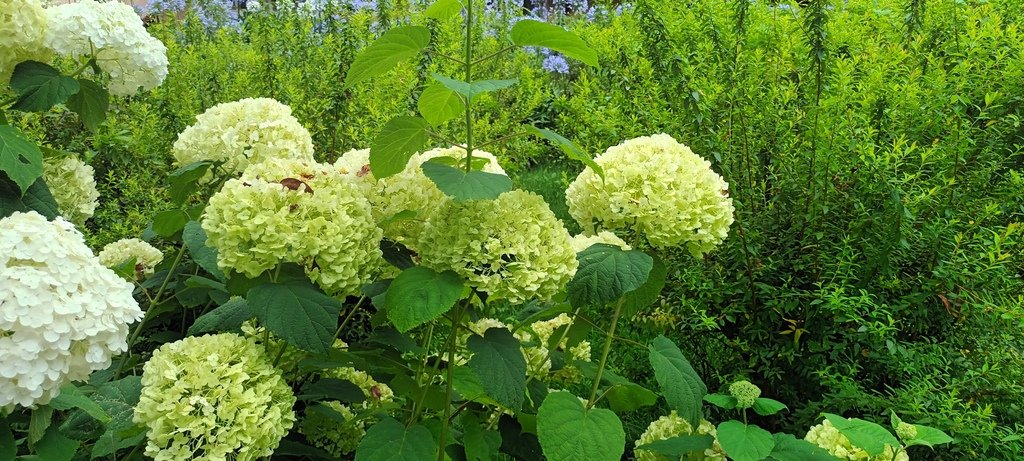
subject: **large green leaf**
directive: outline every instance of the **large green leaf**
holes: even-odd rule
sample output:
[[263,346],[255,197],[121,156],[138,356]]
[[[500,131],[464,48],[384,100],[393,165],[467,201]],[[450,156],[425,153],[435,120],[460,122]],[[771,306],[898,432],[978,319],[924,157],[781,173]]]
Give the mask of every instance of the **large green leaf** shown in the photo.
[[349,381],[333,378],[323,378],[311,383],[303,386],[301,393],[297,398],[301,400],[317,400],[321,401],[328,400],[337,401],[345,403],[361,403],[367,399],[361,388],[357,385]]
[[272,283],[259,285],[249,290],[246,297],[250,308],[259,319],[261,323],[273,333],[300,349],[316,353],[325,353],[329,351],[333,342],[341,305],[340,301],[325,294],[311,283],[306,280],[290,280],[284,283]]
[[183,204],[196,189],[196,183],[208,172],[212,165],[211,161],[201,161],[188,164],[181,167],[170,173],[168,176],[170,186],[169,191],[172,201],[177,204]]
[[139,401],[141,390],[141,376],[130,376],[120,380],[104,383],[92,397],[112,418],[105,426],[102,435],[96,440],[91,453],[92,458],[105,457],[121,449],[137,445],[145,436],[145,430],[133,422],[134,408]]
[[63,435],[59,430],[57,426],[50,426],[43,437],[35,444],[36,452],[40,460],[47,461],[70,461],[74,456],[81,442],[69,438]]
[[18,449],[17,444],[6,417],[0,416],[0,461],[15,461],[17,456]]
[[730,420],[719,424],[717,431],[717,438],[722,448],[731,460],[738,461],[759,461],[764,459],[771,453],[775,443],[771,433],[755,425],[748,425],[738,421]]
[[390,417],[386,417],[370,428],[359,444],[356,450],[355,461],[389,461],[430,460],[436,458],[438,450],[437,443],[427,428],[417,425],[407,427]]
[[512,190],[513,186],[511,179],[505,175],[473,170],[467,173],[463,170],[439,163],[429,161],[423,163],[421,167],[425,175],[433,181],[442,192],[458,201],[486,199],[491,200],[496,198],[503,193]]
[[0,173],[0,218],[8,216],[17,211],[23,212],[34,211],[51,220],[59,215],[58,207],[43,179],[39,178],[29,186],[28,190],[23,194],[15,184]]
[[680,416],[687,420],[692,426],[696,427],[702,418],[702,400],[707,391],[707,387],[676,345],[666,337],[660,335],[649,345],[649,359],[657,380],[670,407],[676,410]]
[[575,34],[555,25],[535,20],[521,20],[516,23],[511,32],[511,37],[514,44],[521,46],[536,46],[548,48],[559,52],[569,57],[577,59],[591,66],[598,66],[598,54]]
[[470,100],[479,95],[485,93],[495,91],[509,87],[517,83],[519,79],[489,80],[479,80],[471,82],[467,82],[447,77],[437,73],[433,73],[432,76],[445,87],[461,95]]
[[49,405],[56,410],[61,410],[80,409],[87,413],[88,415],[101,422],[108,422],[111,418],[103,409],[100,405],[84,394],[73,384],[69,383],[61,387],[59,395],[50,401]]
[[434,319],[451,309],[461,296],[463,289],[463,282],[456,273],[449,271],[439,273],[429,268],[418,266],[404,270],[391,283],[385,295],[385,304],[388,317],[397,330],[403,333]]
[[462,100],[456,92],[438,83],[432,83],[421,93],[417,102],[417,107],[420,115],[432,125],[437,126],[442,124],[447,121],[455,118],[464,112],[465,106]]
[[787,408],[785,404],[775,400],[767,398],[760,397],[755,400],[755,402],[752,409],[758,414],[764,416],[768,416],[773,415]]
[[17,65],[11,78],[10,86],[18,95],[18,101],[11,107],[17,110],[37,112],[44,112],[56,105],[63,103],[80,90],[80,83],[74,78],[62,75],[57,69],[44,63],[33,61],[26,61]]
[[188,213],[184,210],[180,209],[170,209],[158,213],[153,217],[152,230],[158,235],[162,237],[170,237],[183,230],[186,225],[190,220]]
[[230,299],[226,303],[202,315],[188,328],[188,335],[200,335],[205,333],[238,331],[243,323],[247,320],[251,319],[254,315],[245,298],[236,297]]
[[852,445],[862,449],[872,456],[877,456],[883,454],[886,446],[899,447],[900,443],[892,433],[880,425],[858,418],[845,418],[836,414],[822,413],[840,433],[847,437]]
[[601,306],[618,299],[627,293],[643,286],[647,280],[653,266],[653,258],[639,250],[622,250],[619,246],[604,244],[596,244],[576,255],[580,264],[574,277],[567,286],[568,298],[571,304],[576,307],[591,306]]
[[500,448],[502,443],[501,435],[496,431],[484,428],[487,426],[472,412],[463,412],[461,419],[463,430],[463,444],[465,451],[467,461],[491,461]]
[[98,130],[100,124],[105,120],[109,106],[109,94],[107,90],[93,81],[81,78],[77,80],[80,86],[80,90],[68,99],[66,104],[68,108],[78,114],[84,126],[94,133]]
[[607,391],[605,395],[612,410],[617,413],[634,411],[640,408],[654,405],[658,398],[657,394],[635,383],[624,383],[620,384],[613,384]]
[[526,125],[527,132],[536,136],[547,140],[561,149],[570,159],[578,161],[589,167],[597,173],[599,177],[604,178],[604,174],[603,170],[593,159],[574,143],[570,140],[551,130],[547,129],[539,128],[533,125]]
[[622,314],[627,318],[631,318],[636,314],[648,308],[658,300],[665,285],[667,276],[667,267],[661,259],[656,256],[652,256],[653,264],[646,281],[639,287],[625,294]]
[[218,255],[216,249],[207,245],[207,235],[202,228],[200,223],[196,221],[190,221],[183,227],[182,239],[194,261],[202,268],[222,281],[226,279],[225,275],[219,267],[217,263]]
[[399,116],[388,121],[371,144],[369,157],[372,173],[378,180],[403,171],[412,155],[423,148],[426,143],[428,123],[425,119],[419,117]]
[[43,175],[43,158],[42,153],[36,145],[29,141],[25,137],[18,129],[8,125],[0,125],[0,169],[20,188],[19,197],[23,195],[36,180]]
[[702,452],[713,447],[715,439],[712,435],[683,435],[661,440],[657,440],[637,447],[637,450],[644,450],[653,452],[672,459],[677,459],[693,452]]
[[469,367],[474,371],[487,394],[499,403],[515,411],[520,410],[525,399],[526,383],[526,362],[519,342],[508,329],[500,328],[492,328],[485,331],[484,337],[473,335],[468,339],[468,349],[474,353],[469,362]]
[[[924,425],[912,424],[915,429],[915,436],[909,439],[901,437],[907,447],[921,445],[927,446],[934,449],[934,445],[939,445],[949,443],[954,440],[942,430]],[[894,410],[891,414],[891,423],[893,428],[897,430],[897,434],[899,434],[899,427],[903,422]]]
[[424,15],[429,18],[440,20],[447,19],[459,13],[463,6],[460,0],[437,0],[424,11]]
[[587,409],[581,399],[565,391],[550,393],[539,408],[537,416],[537,434],[545,456],[550,461],[618,461],[624,452],[625,444],[625,434],[620,420],[611,410],[599,408]]
[[838,459],[825,450],[811,443],[788,434],[773,434],[774,446],[767,459],[778,461],[835,461]]
[[391,29],[358,54],[348,70],[345,83],[348,87],[384,73],[398,65],[402,61],[414,56],[429,44],[431,35],[428,28],[421,26],[399,26]]

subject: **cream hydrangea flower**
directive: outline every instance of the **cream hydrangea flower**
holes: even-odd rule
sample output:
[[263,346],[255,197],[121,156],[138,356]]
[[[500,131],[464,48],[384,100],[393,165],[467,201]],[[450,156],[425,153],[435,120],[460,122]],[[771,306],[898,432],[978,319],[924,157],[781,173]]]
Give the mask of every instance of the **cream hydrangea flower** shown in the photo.
[[578,265],[568,232],[539,195],[519,190],[502,193],[496,200],[450,201],[440,208],[424,229],[418,248],[423,265],[439,270],[453,270],[493,299],[506,299],[513,303],[521,303],[533,298],[551,299],[574,275]]
[[299,430],[311,444],[326,451],[339,458],[354,451],[366,433],[366,428],[374,424],[378,418],[369,415],[379,412],[382,406],[394,401],[394,394],[390,387],[373,379],[369,374],[350,367],[343,367],[326,371],[322,377],[339,379],[353,383],[361,389],[366,400],[351,406],[335,401],[322,402],[327,407],[341,415],[346,420],[342,423],[320,412],[307,412]]
[[12,410],[16,405],[29,406],[46,404],[59,393],[59,388],[67,382],[86,379],[92,371],[109,367],[112,356],[127,350],[128,325],[142,318],[142,312],[132,295],[133,286],[102,265],[85,243],[83,237],[70,223],[59,217],[50,222],[36,212],[16,212],[0,221],[0,352],[0,409]]
[[143,277],[152,274],[156,265],[162,261],[164,256],[162,252],[148,243],[137,238],[130,238],[116,241],[104,246],[98,256],[100,261],[105,267],[112,268],[134,258],[136,262],[136,273]]
[[[458,161],[464,161],[466,154],[465,148],[457,147],[434,149],[413,155],[402,172],[383,179],[376,179],[370,170],[369,163],[369,149],[352,150],[342,155],[334,164],[339,171],[356,179],[372,205],[375,220],[380,223],[384,223],[383,228],[386,237],[414,247],[427,221],[435,214],[437,209],[450,199],[422,172],[421,165],[428,160],[438,158],[448,158]],[[481,170],[485,172],[505,175],[495,156],[487,152],[475,150],[473,156]],[[392,217],[404,211],[412,211],[417,214],[413,219],[388,221]]]
[[[690,423],[680,417],[674,409],[670,414],[662,417],[651,423],[647,429],[634,444],[637,447],[657,441],[684,435],[710,435],[716,438],[712,447],[701,453],[692,453],[680,459],[687,461],[725,461],[727,457],[718,442],[716,427],[707,420],[702,420],[694,432]],[[668,461],[669,458],[647,450],[635,450],[636,461]]]
[[328,293],[344,295],[355,293],[379,271],[383,260],[379,245],[383,233],[372,220],[369,203],[354,184],[329,166],[310,161],[276,158],[249,167],[239,179],[231,179],[210,200],[202,220],[202,227],[207,233],[209,244],[218,250],[218,265],[224,270],[230,269],[252,278],[284,262],[296,263],[304,267],[308,276]]
[[115,1],[99,2],[92,0],[80,0],[76,2],[52,6],[46,9],[48,25],[45,38],[46,46],[61,55],[77,58],[91,56],[95,58],[99,68],[111,76],[107,87],[111,95],[126,96],[135,94],[141,89],[145,91],[159,86],[167,76],[167,50],[164,44],[147,32],[138,14],[130,5]]
[[223,162],[222,169],[233,174],[241,173],[250,165],[277,158],[291,158],[312,161],[314,150],[310,134],[291,113],[291,108],[271,98],[246,98],[241,100],[215,105],[196,117],[196,122],[180,133],[172,148],[172,153],[178,165],[185,165],[200,161]]
[[601,243],[618,246],[624,250],[630,250],[633,248],[612,232],[606,231],[600,231],[593,235],[581,234],[572,237],[572,245],[573,249],[576,253],[580,253],[595,244]]
[[895,455],[896,448],[886,444],[883,454],[872,456],[862,449],[853,446],[849,439],[845,436],[826,419],[821,423],[810,428],[804,439],[826,450],[833,455],[843,460],[860,461],[909,461],[909,457],[905,450],[901,450]]
[[692,152],[689,148],[664,133],[630,140],[610,148],[594,160],[604,171],[604,181],[588,166],[567,189],[566,197],[570,213],[588,233],[600,228],[617,229],[633,226],[644,233],[651,244],[657,247],[685,246],[695,257],[710,251],[724,240],[733,221],[734,208],[728,194],[728,184],[710,168],[710,163]]
[[58,206],[60,214],[73,223],[80,225],[84,224],[86,220],[92,217],[98,204],[99,193],[96,186],[93,168],[75,157],[71,156],[44,158],[44,178]]
[[0,0],[0,86],[4,86],[8,83],[16,65],[22,62],[31,60],[40,61],[45,61],[50,51],[43,45],[47,26],[46,13],[40,0]]
[[729,394],[737,400],[737,408],[743,409],[752,407],[761,393],[760,388],[748,381],[744,380],[732,383],[729,387]]
[[141,396],[134,413],[134,421],[147,427],[147,443],[145,454],[159,461],[198,460],[254,460],[271,455],[283,436],[287,434],[296,419],[292,408],[296,400],[291,389],[268,359],[262,347],[236,334],[225,333],[187,338],[160,346],[143,368]]

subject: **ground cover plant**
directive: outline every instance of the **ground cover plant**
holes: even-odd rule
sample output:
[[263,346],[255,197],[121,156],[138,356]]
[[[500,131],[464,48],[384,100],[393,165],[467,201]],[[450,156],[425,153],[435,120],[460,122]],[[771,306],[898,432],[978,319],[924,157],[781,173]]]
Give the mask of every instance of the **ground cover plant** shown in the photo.
[[348,2],[151,4],[146,28],[129,6],[88,1],[46,8],[32,0],[9,0],[0,29],[15,39],[0,42],[0,77],[6,85],[0,116],[0,459],[777,459],[1016,459],[1020,456],[1022,297],[1020,84],[1019,10],[1013,2],[669,2],[512,2],[472,0]]

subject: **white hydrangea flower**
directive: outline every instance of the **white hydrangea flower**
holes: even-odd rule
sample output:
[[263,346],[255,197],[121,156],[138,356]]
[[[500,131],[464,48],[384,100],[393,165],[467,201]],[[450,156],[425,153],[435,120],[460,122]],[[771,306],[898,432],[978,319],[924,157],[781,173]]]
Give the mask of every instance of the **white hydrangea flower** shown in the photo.
[[232,174],[242,173],[249,165],[277,158],[291,158],[312,161],[314,149],[310,134],[291,113],[291,108],[271,98],[246,98],[241,100],[215,105],[196,117],[196,123],[186,128],[173,144],[172,153],[178,165],[185,165],[200,161],[225,162],[221,168]]
[[113,356],[127,350],[128,325],[142,318],[142,312],[132,295],[133,286],[102,265],[85,243],[82,235],[67,221],[59,217],[50,222],[36,212],[16,213],[0,220],[0,352],[0,407],[9,411],[18,405],[28,407],[48,403],[66,382],[86,379],[92,371],[107,368]]
[[849,439],[840,432],[829,420],[825,419],[821,423],[810,428],[804,439],[826,450],[833,455],[843,460],[860,461],[909,461],[909,456],[905,450],[901,450],[895,455],[896,448],[886,444],[883,454],[872,456],[862,449],[852,445]]
[[94,177],[94,169],[77,158],[72,156],[46,158],[43,165],[44,169],[44,179],[58,206],[60,214],[73,223],[80,225],[84,224],[86,220],[92,217],[98,204],[99,195]]
[[630,250],[633,248],[612,232],[608,231],[600,231],[593,235],[581,234],[572,237],[572,245],[575,252],[580,253],[595,244],[601,243],[618,246],[624,250]]
[[28,60],[44,61],[48,58],[49,51],[44,45],[44,38],[47,24],[45,11],[42,4],[37,0],[0,0],[0,86],[6,85],[9,81],[12,73],[17,64]]
[[100,252],[98,256],[101,263],[106,267],[112,268],[134,258],[136,262],[136,272],[144,276],[152,274],[156,265],[163,260],[163,253],[148,243],[137,238],[129,238],[116,241],[106,245]]
[[[727,458],[717,439],[717,431],[714,425],[705,419],[700,422],[695,432],[690,423],[678,415],[673,409],[670,414],[653,421],[646,430],[635,443],[637,447],[657,441],[684,435],[712,435],[715,439],[712,447],[700,453],[692,453],[681,458],[686,461],[725,461]],[[636,461],[668,461],[669,458],[647,450],[635,450]]]
[[165,45],[148,33],[136,11],[129,5],[115,1],[99,2],[92,0],[80,0],[73,3],[52,6],[46,9],[48,24],[45,40],[46,46],[61,55],[77,58],[91,56],[96,59],[98,67],[111,76],[107,86],[110,94],[117,96],[127,96],[159,86],[167,76],[168,59]]

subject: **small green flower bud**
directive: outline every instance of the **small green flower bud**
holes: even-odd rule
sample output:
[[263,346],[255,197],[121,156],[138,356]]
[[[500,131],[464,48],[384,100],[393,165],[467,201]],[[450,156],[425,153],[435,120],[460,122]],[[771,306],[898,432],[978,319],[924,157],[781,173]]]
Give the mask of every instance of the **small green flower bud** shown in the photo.
[[737,407],[743,409],[752,407],[757,399],[760,395],[761,391],[757,386],[745,380],[736,382],[730,385],[729,392],[733,397],[737,399]]

